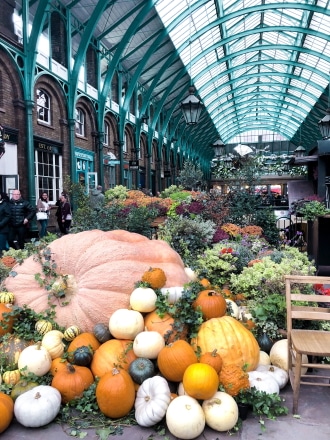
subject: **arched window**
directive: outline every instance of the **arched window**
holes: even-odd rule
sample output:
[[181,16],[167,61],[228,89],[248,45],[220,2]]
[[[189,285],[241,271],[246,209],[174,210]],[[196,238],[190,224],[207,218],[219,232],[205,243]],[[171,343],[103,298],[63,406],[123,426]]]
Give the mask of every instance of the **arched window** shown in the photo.
[[104,135],[103,142],[106,146],[110,146],[110,126],[108,122],[104,122]]
[[38,121],[40,121],[44,123],[49,124],[51,123],[51,119],[50,106],[51,102],[49,95],[42,89],[37,89],[36,93],[37,111],[37,117]]
[[84,112],[80,108],[76,108],[76,120],[75,124],[76,130],[75,130],[77,135],[81,136],[85,136],[85,116]]

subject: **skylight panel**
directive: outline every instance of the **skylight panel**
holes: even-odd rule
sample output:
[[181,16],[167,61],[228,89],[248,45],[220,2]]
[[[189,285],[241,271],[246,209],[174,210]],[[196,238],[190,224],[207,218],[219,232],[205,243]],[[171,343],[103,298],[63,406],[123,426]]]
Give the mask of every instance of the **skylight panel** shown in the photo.
[[259,41],[260,37],[260,33],[256,33],[245,37],[238,38],[229,43],[229,46],[232,52],[236,52],[247,48],[252,47]]

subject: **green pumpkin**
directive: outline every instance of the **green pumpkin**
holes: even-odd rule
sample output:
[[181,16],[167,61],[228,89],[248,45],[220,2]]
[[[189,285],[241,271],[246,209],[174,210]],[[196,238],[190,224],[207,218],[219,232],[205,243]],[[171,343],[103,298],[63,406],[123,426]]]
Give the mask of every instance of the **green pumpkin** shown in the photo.
[[16,337],[13,335],[7,336],[7,335],[3,337],[3,340],[0,346],[0,366],[5,367],[5,370],[10,369],[12,370],[17,369],[17,364],[19,356],[23,349],[27,347],[33,343],[33,341],[30,342],[20,338]]
[[27,379],[23,379],[21,380],[15,384],[11,392],[11,396],[14,401],[22,394],[25,392],[30,390],[39,385],[37,382],[29,381],[25,380]]
[[101,344],[111,339],[113,339],[112,338],[111,334],[107,325],[102,323],[97,323],[93,328],[93,333],[96,338]]
[[129,369],[129,373],[131,376],[134,382],[138,384],[142,384],[143,381],[155,375],[155,368],[153,363],[150,359],[144,358],[137,358],[130,364]]
[[73,363],[76,365],[88,367],[90,364],[93,358],[93,351],[90,347],[86,346],[81,346],[74,351],[73,356]]

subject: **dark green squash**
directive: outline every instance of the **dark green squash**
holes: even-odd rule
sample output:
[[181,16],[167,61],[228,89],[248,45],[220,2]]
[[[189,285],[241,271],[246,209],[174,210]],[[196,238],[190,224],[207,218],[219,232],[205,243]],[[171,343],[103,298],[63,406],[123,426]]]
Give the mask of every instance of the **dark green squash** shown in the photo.
[[25,379],[21,379],[20,381],[16,383],[12,389],[11,394],[10,394],[12,398],[14,401],[22,394],[34,388],[35,387],[41,385],[36,382],[30,381],[29,381]]
[[150,359],[144,358],[137,358],[130,364],[129,369],[129,373],[131,376],[134,382],[138,384],[142,384],[143,381],[155,375],[155,368],[153,363]]
[[268,354],[269,354],[272,347],[274,343],[272,339],[266,334],[268,333],[263,332],[257,339],[260,349]]
[[102,323],[97,323],[93,328],[93,333],[97,340],[101,343],[103,343],[113,338],[112,337],[112,336],[107,325]]
[[93,351],[90,347],[86,346],[81,346],[76,349],[73,354],[73,363],[76,365],[88,367],[90,364],[93,358]]

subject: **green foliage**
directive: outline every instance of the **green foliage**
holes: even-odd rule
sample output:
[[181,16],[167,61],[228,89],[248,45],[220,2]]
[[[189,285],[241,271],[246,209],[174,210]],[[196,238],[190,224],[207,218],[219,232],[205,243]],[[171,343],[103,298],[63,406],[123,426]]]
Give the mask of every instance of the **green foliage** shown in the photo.
[[313,221],[315,220],[317,216],[321,216],[325,215],[330,214],[330,210],[326,208],[324,203],[317,200],[313,200],[311,201],[307,201],[300,206],[299,209],[299,214],[301,214],[305,219],[309,221]]
[[175,185],[170,185],[169,187],[165,189],[160,193],[160,197],[163,198],[169,198],[174,194],[183,191],[184,187],[180,185],[179,186]]
[[118,185],[113,188],[109,189],[106,191],[105,192],[105,197],[108,201],[119,200],[123,201],[127,199],[128,195],[128,188],[122,185]]
[[279,245],[280,236],[279,235],[279,231],[276,224],[276,218],[273,209],[269,208],[265,208],[261,209],[257,209],[252,217],[252,223],[259,226],[263,229],[263,234],[267,240],[270,244],[276,247]]
[[203,179],[203,172],[201,169],[199,164],[195,165],[192,161],[186,160],[183,165],[183,169],[181,170],[177,179],[181,186],[182,185],[184,188],[189,189],[194,189],[200,184]]
[[[255,331],[257,335],[261,335],[265,331],[270,338],[275,339],[279,338],[278,329],[282,329],[286,328],[286,305],[285,296],[282,294],[273,294],[268,296],[264,297],[262,301],[258,300],[251,300],[249,303],[249,309],[253,317],[253,319],[256,325]],[[274,330],[270,326],[270,324],[275,324]]]

